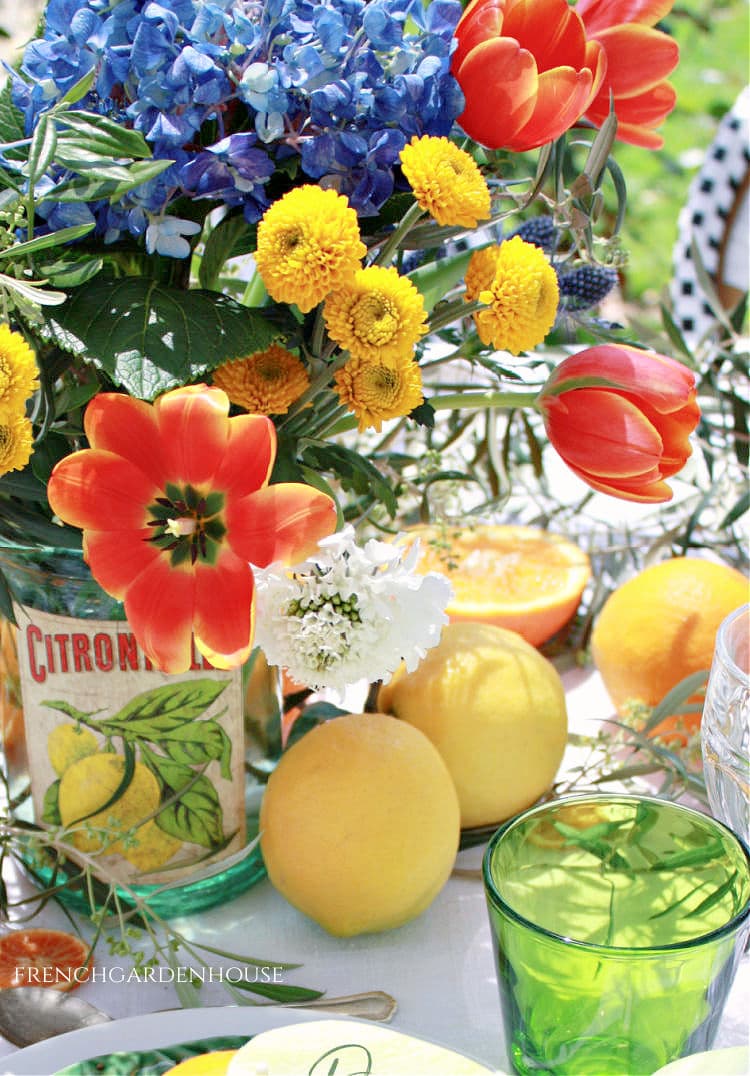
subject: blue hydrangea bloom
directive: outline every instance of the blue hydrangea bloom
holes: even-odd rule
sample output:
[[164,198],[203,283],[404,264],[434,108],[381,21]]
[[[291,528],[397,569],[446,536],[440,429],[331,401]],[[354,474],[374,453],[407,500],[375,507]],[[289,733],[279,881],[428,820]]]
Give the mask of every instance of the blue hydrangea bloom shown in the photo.
[[[126,194],[118,205],[91,204],[99,233],[110,243],[123,233],[141,237],[153,222],[160,240],[155,248],[180,257],[188,245],[179,231],[168,237],[161,222],[180,197],[204,198],[242,209],[248,220],[257,220],[269,202],[265,186],[279,163],[289,175],[289,159],[296,157],[300,166],[294,182],[315,181],[343,192],[360,215],[376,214],[393,191],[399,151],[414,134],[448,135],[463,107],[462,93],[449,71],[454,30],[462,11],[459,0],[263,0],[242,3],[224,0],[48,0],[44,37],[28,44],[19,73],[12,78],[12,95],[30,133],[37,118],[92,68],[97,72],[94,89],[75,107],[106,115],[143,133],[155,157],[175,162],[162,176]],[[50,203],[47,212],[47,225],[69,212]],[[71,177],[60,168],[45,178],[57,184]]]

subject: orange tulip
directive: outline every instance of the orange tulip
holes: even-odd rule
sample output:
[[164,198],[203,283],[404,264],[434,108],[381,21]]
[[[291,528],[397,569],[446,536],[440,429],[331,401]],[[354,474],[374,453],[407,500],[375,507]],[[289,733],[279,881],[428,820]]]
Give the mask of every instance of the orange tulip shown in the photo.
[[566,0],[472,0],[462,15],[455,33],[458,44],[450,67],[465,96],[465,110],[457,119],[469,137],[488,147],[525,151],[558,138],[580,118],[597,94],[604,75],[606,60],[602,46],[595,40],[587,41],[582,21]]
[[651,27],[671,10],[674,0],[577,0],[576,11],[583,21],[587,36],[601,45],[605,51],[607,60],[606,75],[595,97],[585,110],[585,118],[599,127],[609,114],[611,93],[618,122],[617,137],[622,141],[649,148],[661,148],[664,139],[653,131],[673,109],[676,97],[674,89],[665,79],[675,68],[679,59],[679,48],[673,38]]
[[622,499],[646,502],[662,502],[672,498],[672,491],[663,480],[680,471],[690,454],[689,436],[700,419],[694,376],[689,369],[669,357],[617,344],[593,346],[563,360],[548,379],[539,400],[549,440],[568,466],[592,488]]
[[336,526],[336,510],[332,499],[302,483],[267,484],[276,453],[275,427],[267,417],[256,415],[229,416],[229,400],[222,390],[201,385],[172,390],[151,404],[119,394],[103,393],[94,398],[85,412],[85,431],[91,447],[69,455],[56,465],[48,483],[49,504],[61,519],[83,529],[84,557],[102,589],[123,602],[128,622],[145,653],[155,666],[173,674],[186,671],[191,665],[192,637],[198,650],[217,668],[231,668],[247,659],[253,644],[254,581],[250,563],[263,567],[277,560],[290,564],[305,559]]

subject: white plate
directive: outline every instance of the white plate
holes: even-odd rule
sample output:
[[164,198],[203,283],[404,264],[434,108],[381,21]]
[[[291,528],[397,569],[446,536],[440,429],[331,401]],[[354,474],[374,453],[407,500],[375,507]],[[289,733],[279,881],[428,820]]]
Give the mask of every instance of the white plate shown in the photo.
[[0,1060],[0,1073],[4,1076],[50,1076],[66,1066],[99,1056],[120,1051],[144,1051],[217,1036],[236,1035],[252,1035],[276,1027],[322,1019],[322,1013],[274,1006],[262,1007],[229,1006],[178,1010],[145,1014],[96,1025],[49,1039],[18,1051]]

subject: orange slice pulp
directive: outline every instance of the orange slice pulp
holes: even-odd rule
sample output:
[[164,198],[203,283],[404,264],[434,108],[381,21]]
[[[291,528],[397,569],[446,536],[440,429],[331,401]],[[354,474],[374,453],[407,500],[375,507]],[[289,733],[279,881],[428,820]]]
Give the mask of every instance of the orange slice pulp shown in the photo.
[[446,610],[452,621],[480,621],[516,631],[533,645],[540,645],[564,626],[575,613],[591,573],[589,558],[576,544],[562,536],[529,526],[480,524],[457,526],[448,524],[416,526],[406,532],[420,539],[419,572],[438,571],[446,575],[452,584],[454,595]]
[[92,960],[89,947],[86,942],[74,935],[48,928],[31,928],[9,932],[0,938],[0,989],[33,986],[47,987],[66,991],[74,988],[89,977]]

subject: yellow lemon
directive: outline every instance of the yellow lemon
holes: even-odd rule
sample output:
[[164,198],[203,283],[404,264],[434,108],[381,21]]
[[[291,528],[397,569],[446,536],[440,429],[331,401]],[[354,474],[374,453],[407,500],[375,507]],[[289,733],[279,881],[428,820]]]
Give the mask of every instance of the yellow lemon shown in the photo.
[[[748,600],[750,590],[748,580],[742,573],[726,565],[698,558],[678,557],[648,567],[616,589],[606,601],[596,621],[591,641],[592,656],[613,703],[619,710],[630,699],[654,706],[686,676],[710,668],[716,634],[723,619]],[[694,732],[700,724],[700,712],[683,717],[686,728]],[[660,733],[671,730],[676,722],[673,716],[659,726]]]
[[182,840],[162,830],[153,818],[140,826],[131,840],[124,842],[120,852],[141,873],[145,874],[155,871],[169,861],[183,844]]
[[53,768],[58,776],[62,776],[69,766],[81,759],[97,752],[99,745],[96,737],[91,730],[69,723],[63,723],[54,727],[49,734],[47,740],[48,757]]
[[226,1076],[230,1063],[239,1051],[235,1050],[220,1050],[188,1058],[166,1071],[162,1076]]
[[[130,831],[155,810],[160,802],[160,791],[156,778],[146,766],[136,761],[130,784],[116,801],[105,807],[120,785],[125,771],[125,758],[113,753],[96,753],[80,759],[67,768],[60,781],[59,794],[59,810],[63,826],[70,826],[82,819],[95,830],[110,830],[117,833]],[[97,852],[106,844],[106,854],[126,854],[128,840],[117,840],[110,845],[99,832],[89,834],[82,828],[72,835],[72,841],[79,850],[86,852]],[[139,827],[134,832],[136,840],[143,827]]]
[[325,722],[302,737],[284,754],[269,780],[262,803],[260,821],[262,851],[272,884],[294,905],[334,935],[347,936],[389,929],[406,923],[427,908],[447,880],[454,864],[459,838],[459,809],[456,793],[447,768],[432,744],[418,730],[384,714],[349,714]]
[[567,714],[562,683],[554,666],[516,632],[477,622],[447,624],[437,646],[429,650],[417,669],[409,675],[402,666],[379,692],[378,707],[417,727],[430,739],[443,757],[459,793],[462,827],[475,827],[502,821],[533,803],[552,784],[564,752],[567,736]]

